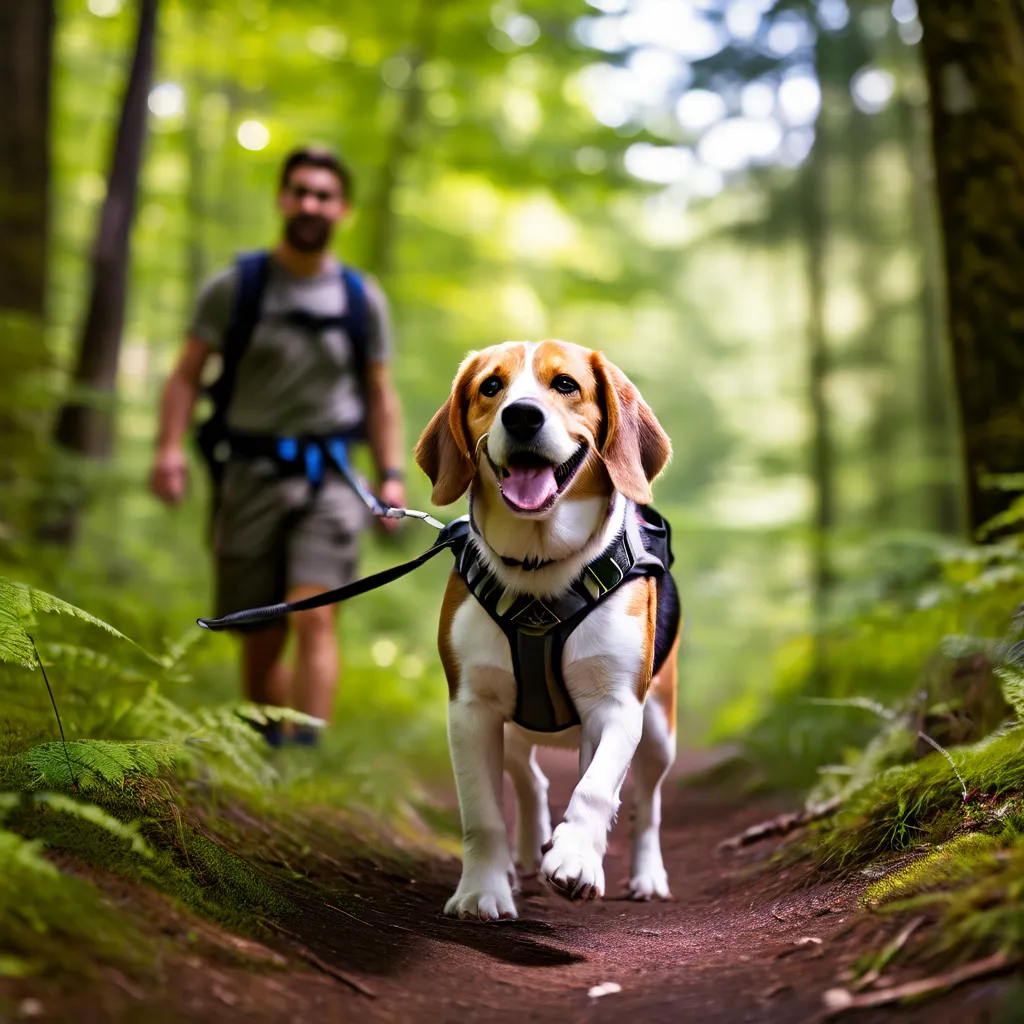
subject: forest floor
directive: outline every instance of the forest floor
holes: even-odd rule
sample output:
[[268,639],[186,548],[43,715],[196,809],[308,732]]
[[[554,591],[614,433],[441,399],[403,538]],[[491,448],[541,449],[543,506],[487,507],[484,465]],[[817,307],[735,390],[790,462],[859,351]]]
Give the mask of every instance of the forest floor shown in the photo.
[[[204,1021],[515,1022],[807,1022],[824,1019],[823,993],[843,983],[843,973],[866,949],[879,949],[900,924],[859,909],[860,882],[823,883],[805,867],[764,871],[770,841],[729,854],[718,850],[720,842],[782,809],[778,801],[752,800],[678,782],[707,763],[703,755],[683,755],[666,784],[662,845],[675,900],[637,904],[626,899],[628,813],[624,813],[612,836],[606,867],[609,893],[603,901],[574,905],[528,881],[518,899],[519,921],[488,925],[447,920],[440,911],[458,881],[459,861],[442,854],[419,861],[406,873],[359,857],[316,881],[337,898],[309,904],[264,942],[240,938],[174,905],[152,890],[61,859],[60,867],[88,877],[162,949],[156,970],[145,982],[108,967],[73,983],[43,978],[0,979],[0,1021]],[[851,1021],[1005,1022],[1023,1019],[1014,1015],[1019,982],[997,976],[965,985],[923,1004],[843,1013]],[[562,811],[576,776],[573,756],[544,750],[540,761],[550,777],[553,813]],[[896,981],[914,978],[913,970],[900,970]]]

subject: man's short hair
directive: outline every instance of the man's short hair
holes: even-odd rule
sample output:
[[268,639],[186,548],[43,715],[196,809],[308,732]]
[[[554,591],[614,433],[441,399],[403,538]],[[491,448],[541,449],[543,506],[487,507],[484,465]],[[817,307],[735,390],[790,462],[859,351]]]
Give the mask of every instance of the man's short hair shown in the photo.
[[311,146],[294,149],[286,158],[281,169],[279,187],[282,191],[288,186],[290,177],[295,169],[306,166],[321,168],[331,171],[338,178],[342,188],[342,197],[350,203],[353,198],[353,184],[351,172],[338,155],[324,148]]

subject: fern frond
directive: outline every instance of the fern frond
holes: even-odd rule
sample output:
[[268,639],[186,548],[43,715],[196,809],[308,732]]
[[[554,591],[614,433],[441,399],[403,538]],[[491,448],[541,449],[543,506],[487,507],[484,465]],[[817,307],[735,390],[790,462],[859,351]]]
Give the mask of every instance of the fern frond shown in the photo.
[[1002,658],[1006,650],[1005,640],[995,638],[952,634],[944,637],[940,644],[940,650],[947,657],[955,659],[981,654],[993,661],[997,661]]
[[998,667],[995,671],[996,676],[1000,679],[1005,700],[1014,710],[1019,720],[1024,722],[1024,672],[1017,666],[1008,664]]
[[70,740],[65,748],[58,742],[44,743],[31,748],[20,755],[20,760],[36,773],[33,783],[34,788],[70,789],[76,785],[81,790],[97,789],[104,785],[122,787],[131,774],[154,778],[164,769],[169,769],[182,755],[181,746],[161,741],[138,741],[123,743],[101,740]]
[[48,641],[36,643],[46,668],[57,667],[70,674],[76,674],[84,672],[107,675],[112,679],[127,683],[145,683],[150,681],[150,676],[127,665],[119,658],[88,647],[73,643]]
[[[88,623],[142,651],[141,647],[108,623],[75,606],[52,595],[0,575],[0,660],[14,662],[29,668],[35,667],[36,661],[32,641],[28,630],[34,622],[36,613],[46,613],[68,615]],[[153,661],[164,665],[166,660],[142,652]]]

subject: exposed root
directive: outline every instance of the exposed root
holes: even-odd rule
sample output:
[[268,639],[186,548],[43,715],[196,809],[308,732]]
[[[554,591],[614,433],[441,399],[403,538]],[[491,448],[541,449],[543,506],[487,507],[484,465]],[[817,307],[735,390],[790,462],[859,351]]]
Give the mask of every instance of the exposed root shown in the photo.
[[841,806],[841,798],[837,795],[825,803],[797,812],[787,812],[750,827],[744,831],[721,842],[717,847],[718,852],[733,852],[743,847],[774,837],[787,835],[800,827],[831,816]]
[[822,1019],[834,1017],[851,1010],[866,1009],[890,1004],[909,998],[930,995],[981,977],[1006,971],[1020,963],[1020,957],[999,953],[984,959],[968,964],[944,974],[871,992],[856,994],[845,988],[834,988],[825,992],[823,998],[826,1008]]

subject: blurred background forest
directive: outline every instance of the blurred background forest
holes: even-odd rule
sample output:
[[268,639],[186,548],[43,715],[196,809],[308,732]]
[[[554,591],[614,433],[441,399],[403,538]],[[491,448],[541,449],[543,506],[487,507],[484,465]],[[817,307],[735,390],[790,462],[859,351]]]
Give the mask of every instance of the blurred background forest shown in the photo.
[[[439,404],[465,351],[509,338],[561,337],[604,350],[636,381],[675,442],[675,459],[657,487],[656,503],[671,518],[688,622],[682,672],[685,739],[703,744],[752,724],[772,699],[778,653],[826,675],[828,651],[808,638],[819,628],[931,564],[938,545],[960,531],[956,447],[941,295],[941,262],[932,191],[927,96],[915,2],[724,0],[466,0],[272,5],[261,0],[59,0],[51,33],[22,24],[21,59],[52,46],[51,118],[21,127],[31,177],[50,200],[32,281],[10,282],[3,300],[4,477],[2,555],[11,572],[92,610],[152,650],[186,643],[204,681],[182,699],[202,701],[234,694],[231,640],[195,636],[194,617],[210,610],[205,481],[197,466],[185,507],[169,513],[145,491],[159,389],[179,349],[198,284],[237,253],[274,240],[276,168],[289,147],[314,140],[340,149],[356,170],[356,211],[337,248],[344,259],[379,276],[393,302],[408,446]],[[407,730],[443,744],[444,688],[434,648],[434,612],[446,567],[438,564],[343,611],[346,672],[337,729],[358,736],[402,707]],[[141,166],[131,234],[123,333],[108,329],[102,362],[75,380],[116,133],[143,10],[154,20],[141,126]],[[395,540],[374,537],[366,547],[366,572],[417,550],[430,540],[412,524]],[[73,543],[41,544],[46,509],[59,495],[80,509]],[[90,448],[88,429],[58,408],[84,399],[113,420],[114,442]],[[428,507],[428,487],[412,472],[410,505]]]
[[[465,351],[511,338],[560,337],[603,350],[635,380],[672,438],[676,455],[654,492],[671,524],[686,622],[681,659],[681,745],[738,748],[734,785],[800,793],[813,826],[795,853],[826,873],[871,872],[864,905],[943,914],[927,941],[950,956],[1024,954],[1024,648],[1019,641],[1024,477],[1022,233],[1024,218],[1024,20],[1010,2],[876,0],[292,0],[10,0],[0,5],[0,94],[10,98],[0,134],[0,978],[102,958],[128,963],[135,946],[89,888],[42,856],[40,843],[172,893],[192,908],[253,931],[281,913],[290,893],[279,872],[307,878],[345,846],[339,821],[355,807],[429,831],[453,853],[458,826],[435,798],[450,782],[445,739],[446,690],[434,644],[445,559],[345,607],[339,620],[345,669],[334,720],[319,749],[269,752],[240,717],[236,651],[230,637],[200,633],[194,619],[211,611],[206,478],[196,462],[186,502],[169,512],[147,492],[159,390],[180,348],[199,285],[240,252],[274,243],[277,168],[291,147],[313,142],[340,149],[355,170],[355,211],[336,245],[340,257],[380,278],[392,302],[408,449],[443,399]],[[423,526],[364,537],[364,573],[410,558],[434,539]],[[410,465],[410,506],[427,510],[430,489]],[[61,710],[63,747],[46,683]]]

